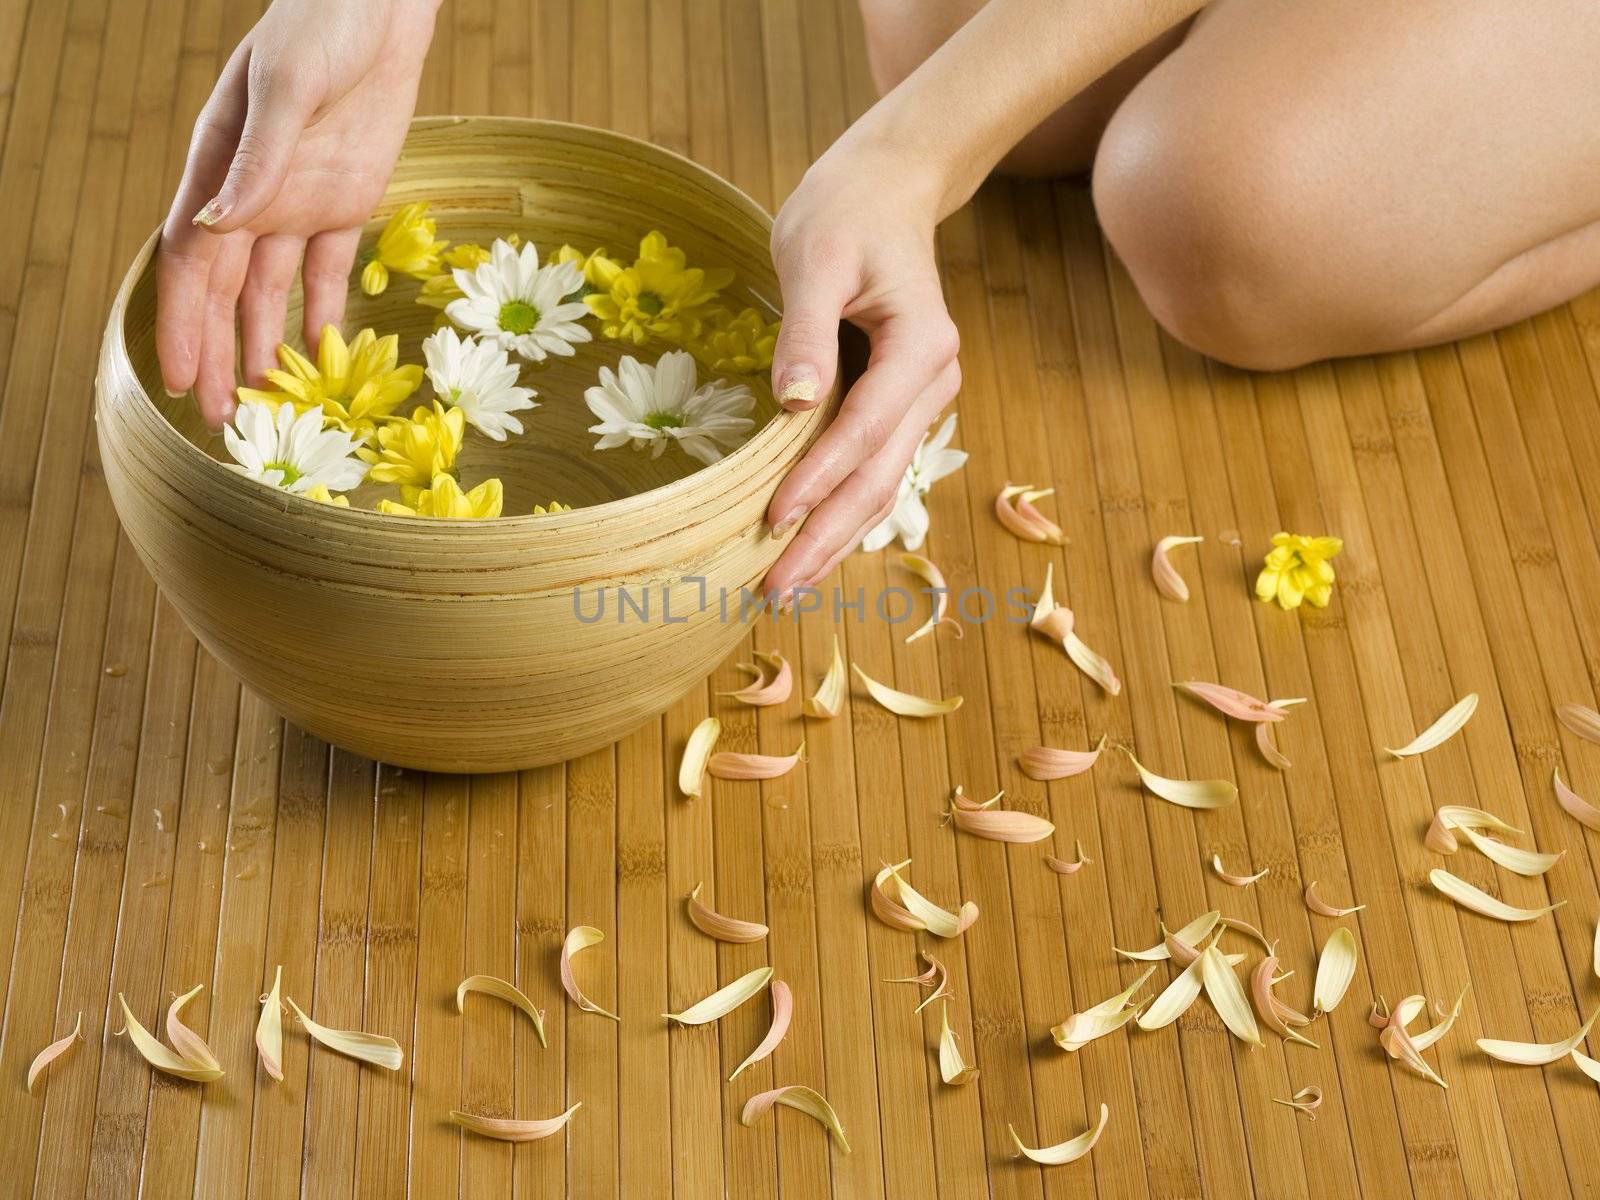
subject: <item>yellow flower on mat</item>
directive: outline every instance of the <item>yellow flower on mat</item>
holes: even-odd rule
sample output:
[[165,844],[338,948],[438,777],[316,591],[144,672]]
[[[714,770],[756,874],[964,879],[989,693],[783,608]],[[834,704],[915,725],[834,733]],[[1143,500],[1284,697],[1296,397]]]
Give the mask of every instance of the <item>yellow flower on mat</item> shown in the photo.
[[455,407],[447,409],[435,399],[432,410],[421,407],[415,409],[410,419],[390,421],[375,430],[379,450],[363,448],[357,451],[359,457],[372,466],[368,477],[375,482],[421,487],[453,468],[464,435],[465,411]]
[[590,310],[601,320],[603,333],[609,338],[632,341],[636,346],[654,338],[683,345],[698,337],[706,320],[713,314],[718,292],[732,282],[733,273],[725,268],[711,271],[687,267],[683,251],[668,245],[663,235],[653,231],[641,241],[637,260],[628,268],[608,261],[595,263],[599,291],[584,299]]
[[340,428],[366,444],[372,441],[378,421],[390,416],[418,387],[424,375],[420,365],[398,366],[398,338],[392,334],[379,339],[371,328],[363,329],[348,345],[335,327],[327,324],[322,332],[316,364],[284,343],[277,348],[281,368],[265,372],[273,388],[264,390],[241,387],[237,392],[240,403],[255,401],[275,406],[288,398],[299,412],[321,405],[327,426]]
[[361,275],[362,290],[369,296],[377,296],[387,289],[391,271],[426,280],[440,270],[440,254],[448,243],[436,238],[436,222],[427,216],[428,204],[423,201],[403,206],[392,216],[379,236],[372,255]]
[[458,482],[447,473],[434,476],[429,489],[407,489],[406,503],[384,500],[378,502],[377,511],[395,515],[469,519],[483,519],[500,517],[503,505],[503,486],[498,478],[488,479],[464,493]]
[[720,306],[711,313],[699,338],[690,342],[688,347],[697,358],[714,372],[722,374],[748,374],[767,370],[771,366],[779,322],[767,322],[754,308],[745,308],[736,316]]
[[1332,536],[1311,537],[1280,532],[1272,537],[1273,548],[1266,557],[1255,586],[1256,596],[1263,601],[1275,601],[1285,610],[1297,608],[1304,600],[1317,607],[1325,607],[1329,602],[1335,577],[1331,560],[1342,551],[1342,540]]
[[[477,243],[459,243],[445,251],[441,258],[442,271],[425,279],[417,297],[417,303],[442,310],[453,300],[462,298],[463,294],[455,282],[453,274],[454,269],[474,270],[491,259],[490,249]],[[513,234],[503,239],[514,248],[521,245],[521,236]]]
[[331,494],[326,485],[319,483],[314,485],[301,494],[309,499],[340,507],[349,507],[349,502],[346,496]]

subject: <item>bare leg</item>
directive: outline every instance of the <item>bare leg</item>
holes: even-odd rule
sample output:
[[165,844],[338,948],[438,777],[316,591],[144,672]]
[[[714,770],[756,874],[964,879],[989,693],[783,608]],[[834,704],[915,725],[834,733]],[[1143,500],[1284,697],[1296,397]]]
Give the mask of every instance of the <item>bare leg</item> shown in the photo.
[[1134,87],[1106,129],[1095,165],[1094,190],[1102,225],[1158,319],[1186,343],[1241,366],[1284,367],[1320,358],[1416,346],[1480,332],[1541,311],[1600,282],[1600,94],[1593,68],[1600,59],[1600,8],[1587,0],[1511,0],[1305,3],[1301,0],[1217,0],[1196,21],[1186,41]]
[[[1185,27],[1179,26],[1125,60],[1046,120],[1007,155],[999,169],[1016,175],[1057,176],[1087,172],[1106,123],[1126,95],[1157,63],[1181,43]],[[871,68],[880,96],[898,84],[982,8],[985,0],[861,0]]]

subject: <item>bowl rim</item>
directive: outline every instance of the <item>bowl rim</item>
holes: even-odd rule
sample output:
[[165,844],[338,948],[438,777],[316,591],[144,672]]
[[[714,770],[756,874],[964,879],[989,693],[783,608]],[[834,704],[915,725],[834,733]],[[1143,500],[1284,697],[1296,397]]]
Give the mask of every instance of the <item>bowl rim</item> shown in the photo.
[[[287,512],[316,516],[390,533],[409,528],[458,529],[464,534],[488,537],[520,535],[532,526],[551,531],[600,520],[623,519],[700,488],[715,487],[725,478],[743,470],[748,461],[770,458],[780,439],[808,447],[813,427],[831,414],[838,391],[837,374],[831,392],[812,408],[796,411],[781,408],[736,450],[671,482],[620,498],[566,511],[541,514],[524,513],[468,520],[383,513],[373,509],[329,505],[252,479],[213,457],[182,435],[156,404],[131,366],[126,334],[127,301],[151,268],[163,228],[157,225],[127,269],[116,294],[109,332],[114,353],[130,368],[123,392],[138,404],[162,441],[191,458],[197,468],[230,489],[244,484],[239,500],[270,499],[288,504]],[[660,160],[696,176],[744,206],[769,234],[774,217],[751,196],[727,179],[685,155],[637,137],[601,127],[554,119],[495,115],[430,115],[412,118],[408,132],[463,124],[502,125],[556,132],[576,131],[621,143],[636,153]]]

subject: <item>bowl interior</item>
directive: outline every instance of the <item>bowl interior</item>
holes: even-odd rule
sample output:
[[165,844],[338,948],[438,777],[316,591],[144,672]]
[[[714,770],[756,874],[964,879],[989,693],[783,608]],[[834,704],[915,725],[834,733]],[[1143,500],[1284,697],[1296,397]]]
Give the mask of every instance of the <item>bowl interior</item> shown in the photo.
[[[439,310],[416,303],[420,282],[396,274],[383,296],[367,297],[356,284],[360,269],[387,217],[402,203],[427,198],[441,238],[484,245],[512,233],[534,243],[542,257],[565,242],[585,251],[604,246],[618,260],[631,264],[642,236],[656,229],[687,251],[690,266],[733,269],[736,278],[721,298],[734,311],[751,306],[773,321],[778,311],[762,285],[771,281],[752,265],[765,255],[765,229],[754,221],[742,230],[702,226],[677,214],[637,178],[608,179],[602,167],[571,179],[558,161],[543,159],[536,140],[519,158],[502,146],[487,150],[478,172],[493,168],[494,187],[462,186],[475,167],[457,156],[431,175],[428,149],[410,150],[382,207],[367,226],[352,280],[344,328],[347,337],[365,327],[399,336],[401,363],[422,363],[421,341],[434,329]],[[470,430],[457,463],[464,488],[496,475],[504,483],[506,516],[527,513],[534,504],[556,500],[581,508],[633,496],[681,479],[703,467],[674,444],[658,458],[626,447],[596,452],[590,426],[596,420],[582,398],[603,365],[614,367],[626,353],[649,363],[674,346],[654,341],[641,347],[604,338],[590,318],[594,341],[577,346],[575,355],[523,366],[520,383],[537,389],[540,407],[521,415],[526,432],[499,444]],[[154,347],[154,322],[146,319],[125,326],[129,356],[148,395],[177,431],[211,457],[228,462],[221,436],[204,428],[191,397],[167,398],[161,384]],[[727,377],[747,385],[757,399],[752,415],[757,432],[778,411],[766,373]],[[154,315],[154,275],[148,270],[137,285],[129,311]],[[352,504],[371,508],[379,499],[399,497],[392,485],[365,484],[351,493]],[[286,340],[304,352],[298,283],[289,301]],[[500,181],[509,172],[518,176],[515,204],[508,203]],[[426,379],[402,411],[430,401],[432,393]],[[668,159],[665,171],[698,172],[691,164]],[[700,383],[716,377],[701,364]]]

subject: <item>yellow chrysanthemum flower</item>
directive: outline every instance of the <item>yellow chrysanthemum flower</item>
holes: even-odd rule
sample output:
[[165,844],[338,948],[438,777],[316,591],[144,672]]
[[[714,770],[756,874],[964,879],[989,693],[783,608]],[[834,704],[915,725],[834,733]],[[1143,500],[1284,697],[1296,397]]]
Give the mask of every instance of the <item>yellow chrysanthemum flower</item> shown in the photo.
[[1336,575],[1330,560],[1339,554],[1343,545],[1342,540],[1332,536],[1312,537],[1281,532],[1273,536],[1273,549],[1266,557],[1255,586],[1256,596],[1263,601],[1275,601],[1285,610],[1297,609],[1303,600],[1317,607],[1327,607]]
[[465,412],[457,407],[446,408],[436,399],[432,409],[417,407],[409,420],[395,420],[379,426],[376,432],[377,449],[357,449],[357,456],[372,466],[367,478],[375,482],[421,487],[453,467],[464,436]]
[[[491,250],[477,243],[459,243],[445,252],[440,260],[441,272],[425,279],[417,297],[417,303],[442,310],[453,300],[461,298],[463,294],[455,282],[453,273],[455,269],[473,270],[491,259]],[[521,245],[521,236],[513,234],[503,239],[514,248]]]
[[419,365],[398,366],[398,337],[392,334],[379,339],[371,328],[363,329],[348,345],[335,327],[328,325],[322,331],[316,364],[286,344],[279,344],[278,355],[282,368],[265,372],[274,389],[262,390],[242,387],[237,390],[239,402],[262,402],[275,407],[286,398],[294,403],[297,413],[321,405],[327,426],[340,428],[363,442],[372,442],[377,422],[392,415],[396,408],[418,388],[424,375]]
[[300,494],[310,499],[335,506],[349,508],[349,502],[346,496],[332,494],[324,484],[318,483]]
[[610,257],[604,248],[599,248],[586,255],[570,245],[563,245],[548,256],[547,262],[550,266],[569,262],[578,266],[584,280],[583,286],[577,294],[581,298],[607,289],[610,280],[623,270],[622,265]]
[[548,506],[541,504],[535,504],[531,511],[531,515],[548,515],[573,511],[571,505],[552,500]]
[[750,374],[767,370],[771,367],[779,323],[765,321],[757,310],[745,307],[736,317],[728,309],[718,308],[709,317],[700,337],[691,342],[688,347],[697,358],[714,372],[721,374]]
[[503,504],[503,486],[498,478],[488,479],[464,493],[458,482],[447,473],[434,476],[429,489],[410,489],[406,504],[385,499],[378,502],[377,511],[389,514],[460,519],[484,519],[500,517]]
[[361,289],[369,296],[379,295],[387,289],[391,271],[426,280],[440,270],[441,253],[449,243],[436,239],[436,222],[427,216],[428,202],[422,201],[403,206],[392,216],[379,236],[372,255],[362,272]]
[[584,299],[589,308],[601,320],[604,336],[640,345],[653,338],[684,345],[698,337],[707,318],[713,313],[718,292],[732,282],[733,272],[724,268],[711,271],[687,268],[683,251],[670,246],[659,232],[651,232],[641,241],[638,257],[633,265],[625,268],[607,260],[595,263],[598,291]]

